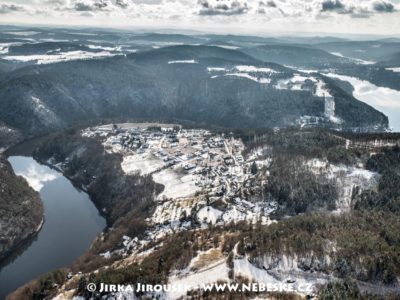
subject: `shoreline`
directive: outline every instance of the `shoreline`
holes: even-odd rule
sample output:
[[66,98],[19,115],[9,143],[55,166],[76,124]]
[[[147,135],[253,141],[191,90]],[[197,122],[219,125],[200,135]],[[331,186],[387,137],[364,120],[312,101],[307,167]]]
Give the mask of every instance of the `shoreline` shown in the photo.
[[[31,244],[35,241],[43,226],[45,222],[45,218],[44,213],[39,224],[34,231],[29,234],[26,238],[24,238],[19,242],[7,251],[1,256],[0,257],[0,271],[5,267],[11,263],[28,248],[29,248]],[[40,199],[42,203],[43,203],[42,199]]]

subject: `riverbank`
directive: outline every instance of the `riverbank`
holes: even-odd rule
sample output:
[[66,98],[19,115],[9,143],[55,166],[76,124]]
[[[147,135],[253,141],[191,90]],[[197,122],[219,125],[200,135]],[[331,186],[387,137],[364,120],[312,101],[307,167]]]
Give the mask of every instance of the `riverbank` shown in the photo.
[[389,121],[389,127],[395,132],[400,132],[400,91],[385,87],[377,86],[368,81],[359,79],[359,78],[331,73],[323,74],[329,77],[338,79],[347,82],[351,84],[353,88],[353,96],[359,100],[369,105],[379,111],[383,113],[388,117]]
[[8,158],[16,174],[22,176],[37,192],[42,197],[45,214],[45,222],[39,222],[34,228],[36,235],[20,247],[12,251],[11,257],[3,266],[0,271],[0,299],[4,299],[11,292],[30,281],[56,269],[68,266],[87,250],[97,235],[105,226],[105,220],[99,215],[97,210],[90,200],[87,194],[73,186],[70,181],[58,172],[38,163],[32,157],[12,156]]
[[28,183],[24,178],[17,176],[13,170],[11,164],[4,158],[0,157],[0,229],[0,239],[2,242],[0,246],[0,265],[4,265],[6,260],[15,252],[20,248],[28,244],[40,230],[44,221],[44,208],[38,192],[31,188]]

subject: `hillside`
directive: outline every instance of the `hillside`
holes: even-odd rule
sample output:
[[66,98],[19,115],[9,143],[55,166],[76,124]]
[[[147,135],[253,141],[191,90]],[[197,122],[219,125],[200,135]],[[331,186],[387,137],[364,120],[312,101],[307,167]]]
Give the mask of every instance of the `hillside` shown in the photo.
[[33,190],[23,178],[15,175],[9,162],[2,156],[0,156],[0,245],[0,262],[6,258],[13,251],[20,246],[35,234],[37,233],[40,228],[43,221],[43,206],[38,193]]
[[0,121],[0,153],[1,153],[8,148],[13,145],[20,141],[21,141],[22,137],[21,133],[17,130],[13,128],[8,127],[7,125]]
[[[106,118],[153,118],[186,120],[226,127],[280,127],[293,126],[301,116],[308,115],[319,117],[324,115],[324,101],[321,94],[314,94],[318,80],[309,76],[302,76],[297,72],[277,64],[261,62],[239,51],[210,46],[173,46],[136,53],[100,59],[79,60],[23,67],[8,74],[6,78],[0,82],[0,120],[31,135],[64,127],[84,120]],[[333,93],[341,95],[337,102],[337,116],[343,120],[341,128],[384,126],[388,124],[385,116],[343,91],[337,85],[329,83],[329,88]],[[300,78],[301,82],[295,82],[296,78]],[[328,124],[320,126],[332,126]]]
[[337,42],[321,43],[316,45],[317,48],[330,52],[339,53],[346,57],[360,59],[362,60],[376,62],[384,59],[387,57],[399,52],[400,43],[397,41],[375,41],[345,41]]
[[394,54],[387,57],[386,57],[377,63],[377,65],[387,67],[400,67],[400,52],[398,52]]
[[332,64],[349,63],[351,62],[351,60],[333,55],[320,49],[316,49],[305,45],[264,45],[261,46],[245,49],[243,51],[263,61],[276,63],[289,66],[304,67],[319,68],[328,67]]
[[[122,124],[114,126],[108,125],[56,134],[44,142],[36,152],[40,160],[57,164],[77,185],[86,187],[95,203],[107,212],[112,230],[106,230],[102,238],[96,240],[89,251],[74,264],[71,269],[53,272],[17,291],[10,299],[29,299],[33,293],[44,293],[47,297],[79,295],[85,297],[112,297],[109,293],[89,292],[83,287],[89,282],[127,283],[181,283],[195,287],[199,278],[208,282],[220,281],[242,283],[253,281],[276,283],[310,284],[312,288],[306,295],[341,295],[341,299],[375,299],[396,299],[399,293],[399,263],[397,259],[399,240],[396,234],[400,227],[398,190],[399,140],[396,134],[375,135],[341,134],[324,130],[239,130],[231,134],[174,127],[174,132],[162,132],[163,124]],[[205,145],[212,149],[214,160],[194,154]],[[197,161],[194,172],[184,168],[191,160]],[[277,299],[294,299],[286,290]],[[202,291],[195,288],[191,295],[202,295]],[[166,294],[175,299],[184,294]],[[70,279],[64,279],[67,271],[72,271]],[[251,299],[255,294],[245,294],[245,299]],[[174,162],[162,158],[174,156]],[[229,153],[234,161],[224,159]],[[119,296],[134,295],[121,292]],[[144,140],[150,144],[142,148]],[[127,189],[127,184],[136,188]]]

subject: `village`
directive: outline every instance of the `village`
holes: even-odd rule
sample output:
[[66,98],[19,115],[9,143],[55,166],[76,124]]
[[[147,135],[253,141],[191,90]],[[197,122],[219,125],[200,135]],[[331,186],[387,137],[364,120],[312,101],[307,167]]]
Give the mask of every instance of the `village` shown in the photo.
[[[217,133],[202,129],[187,129],[175,124],[134,123],[125,123],[87,128],[81,132],[83,137],[95,138],[102,142],[105,152],[122,154],[121,168],[126,175],[152,176],[154,181],[164,186],[162,192],[154,196],[155,208],[146,220],[149,226],[142,238],[131,236],[122,236],[121,247],[99,254],[106,259],[116,256],[122,258],[122,263],[128,263],[139,260],[162,247],[164,238],[183,231],[207,230],[214,226],[229,226],[242,222],[268,225],[277,222],[273,215],[281,208],[276,201],[264,193],[264,187],[269,183],[272,158],[272,148],[266,144],[251,150],[247,149],[241,139],[235,137],[233,133]],[[337,177],[338,197],[334,213],[338,214],[349,210],[354,185],[367,189],[376,185],[377,174],[358,167],[331,164],[324,160],[315,159],[304,161],[305,167],[316,176],[329,181]],[[319,273],[315,278],[305,271],[298,268],[297,257],[267,258],[279,262],[277,269],[269,270],[257,268],[246,258],[239,255],[233,255],[234,274],[250,278],[258,282],[307,284],[311,287],[325,282],[326,278]],[[209,260],[203,270],[174,270],[168,282],[188,284],[193,287],[197,286],[197,279],[200,275],[206,281],[229,280],[227,276],[226,258],[218,247],[208,250],[220,253],[216,261]],[[205,254],[200,251],[198,256]],[[171,299],[177,297],[169,295]]]
[[245,157],[242,154],[245,147],[242,141],[234,138],[232,133],[214,133],[201,129],[184,129],[177,125],[169,124],[124,124],[108,125],[85,129],[81,136],[101,139],[106,151],[110,153],[120,153],[124,156],[121,166],[126,175],[139,174],[143,176],[152,176],[154,181],[163,185],[164,189],[162,193],[156,196],[156,208],[154,214],[148,221],[154,225],[154,230],[148,233],[152,239],[157,239],[173,231],[185,230],[196,225],[205,228],[211,224],[219,226],[240,221],[270,223],[269,214],[277,208],[276,203],[263,201],[262,192],[265,177],[259,174],[265,174],[269,161],[265,159],[259,159],[264,154],[259,151]]

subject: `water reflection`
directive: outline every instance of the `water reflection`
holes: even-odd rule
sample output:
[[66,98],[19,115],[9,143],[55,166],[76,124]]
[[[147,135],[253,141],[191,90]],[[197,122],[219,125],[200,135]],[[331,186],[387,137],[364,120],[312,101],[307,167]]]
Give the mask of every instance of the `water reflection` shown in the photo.
[[30,157],[15,156],[8,158],[15,172],[25,178],[32,187],[39,191],[44,204],[45,212],[45,222],[39,234],[18,251],[7,261],[6,265],[0,266],[0,299],[4,299],[6,295],[22,285],[39,276],[61,267],[67,266],[87,250],[95,237],[106,225],[105,221],[99,214],[96,208],[89,198],[87,194],[75,188],[70,181],[54,170],[39,164]]
[[15,163],[14,172],[18,175],[23,177],[27,180],[29,185],[35,190],[39,192],[43,187],[46,182],[52,181],[56,179],[61,176],[59,173],[45,166],[40,165],[35,162],[31,159],[27,157],[21,157],[18,163]]

